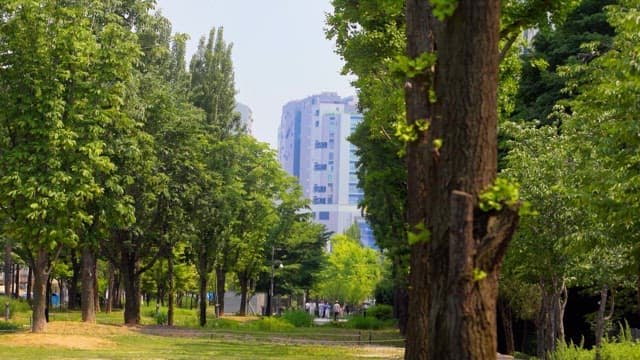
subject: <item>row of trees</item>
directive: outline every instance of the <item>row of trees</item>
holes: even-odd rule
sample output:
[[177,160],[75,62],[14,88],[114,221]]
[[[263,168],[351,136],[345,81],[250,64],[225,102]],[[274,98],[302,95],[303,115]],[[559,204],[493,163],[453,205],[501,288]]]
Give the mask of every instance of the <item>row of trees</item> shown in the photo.
[[[97,299],[97,259],[105,259],[110,265],[109,295],[116,293],[114,278],[122,281],[126,295],[124,323],[135,324],[140,320],[140,277],[161,260],[166,264],[166,290],[171,324],[176,287],[173,275],[176,262],[194,265],[198,276],[199,299],[207,299],[210,274],[215,273],[215,290],[222,313],[227,274],[236,274],[245,302],[261,275],[266,276],[272,248],[287,248],[280,256],[289,258],[292,264],[304,264],[290,279],[290,288],[309,289],[313,274],[323,263],[322,249],[328,237],[322,227],[311,224],[307,203],[294,179],[284,173],[269,147],[244,134],[235,107],[234,73],[231,58],[231,45],[225,43],[221,27],[202,39],[188,67],[185,58],[186,34],[172,35],[169,20],[153,12],[154,2],[149,0],[67,1],[17,0],[0,3],[0,137],[0,223],[6,248],[24,260],[33,269],[33,332],[45,331],[46,286],[54,269],[69,268],[70,301],[80,292],[83,321],[94,322]],[[206,323],[206,301],[200,301],[200,324]]]
[[[378,243],[393,261],[396,308],[407,338],[406,359],[484,359],[496,356],[496,293],[500,277],[502,313],[536,318],[538,355],[544,358],[564,336],[562,320],[569,286],[592,287],[601,300],[595,323],[597,345],[603,336],[607,300],[619,288],[639,283],[635,214],[637,204],[636,144],[637,66],[638,2],[633,0],[535,1],[419,1],[333,1],[334,11],[328,17],[327,36],[336,40],[337,50],[346,62],[344,71],[357,75],[355,82],[365,119],[351,139],[358,146],[360,186],[366,191],[363,203]],[[531,47],[522,36],[523,30],[535,28],[539,31]],[[531,215],[524,217],[507,253],[520,213]],[[497,129],[499,119],[504,136],[499,153]],[[538,299],[534,312],[518,304],[531,304],[531,299]],[[495,180],[500,156],[500,178]]]

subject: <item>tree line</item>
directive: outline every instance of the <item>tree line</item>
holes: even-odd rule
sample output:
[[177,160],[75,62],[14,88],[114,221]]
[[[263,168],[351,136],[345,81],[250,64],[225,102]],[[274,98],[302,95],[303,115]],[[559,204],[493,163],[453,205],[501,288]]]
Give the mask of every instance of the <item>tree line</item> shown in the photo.
[[[162,264],[162,288],[169,305],[168,322],[172,325],[174,300],[180,287],[175,278],[188,265],[197,277],[200,324],[205,325],[211,278],[220,313],[224,313],[224,291],[232,273],[240,285],[244,313],[248,298],[268,275],[272,250],[277,248],[279,258],[302,267],[282,274],[282,286],[292,292],[310,289],[315,272],[326,262],[323,251],[329,235],[321,226],[311,223],[311,214],[297,182],[280,168],[273,150],[246,134],[236,111],[234,73],[231,57],[232,45],[225,42],[223,28],[214,29],[201,40],[189,64],[186,59],[187,34],[172,34],[171,23],[156,10],[152,0],[11,0],[0,3],[0,137],[0,221],[5,252],[5,269],[9,269],[14,258],[27,264],[33,275],[32,289],[33,332],[44,332],[48,285],[54,276],[68,286],[70,307],[81,306],[83,321],[94,322],[99,297],[97,284],[105,270],[109,301],[124,288],[124,323],[137,324],[140,320],[141,277]],[[10,271],[4,275],[6,290],[10,284]]]

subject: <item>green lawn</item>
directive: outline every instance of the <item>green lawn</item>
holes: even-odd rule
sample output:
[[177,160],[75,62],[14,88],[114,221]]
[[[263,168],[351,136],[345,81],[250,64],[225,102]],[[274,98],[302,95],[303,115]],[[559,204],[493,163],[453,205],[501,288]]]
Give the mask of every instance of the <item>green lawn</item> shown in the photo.
[[0,333],[0,359],[216,359],[320,359],[324,360],[337,359],[343,360],[358,359],[402,359],[402,348],[388,346],[368,345],[370,333],[374,344],[393,345],[389,340],[398,338],[397,330],[362,331],[325,326],[321,327],[263,330],[250,326],[251,321],[246,322],[231,318],[221,321],[209,320],[209,328],[203,329],[197,328],[195,310],[180,310],[176,315],[176,323],[181,325],[176,329],[157,326],[152,316],[154,311],[144,307],[142,311],[142,326],[131,328],[123,327],[123,312],[114,312],[110,314],[98,313],[97,325],[81,324],[79,311],[67,312],[51,311],[46,334],[33,334],[28,331],[28,315],[16,313],[11,322],[22,324],[26,329],[15,333]]

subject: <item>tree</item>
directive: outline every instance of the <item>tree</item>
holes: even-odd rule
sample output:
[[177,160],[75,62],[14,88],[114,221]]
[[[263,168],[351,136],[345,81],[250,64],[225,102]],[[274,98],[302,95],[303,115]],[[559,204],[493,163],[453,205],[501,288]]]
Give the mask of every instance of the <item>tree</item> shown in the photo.
[[78,231],[91,226],[93,219],[88,209],[91,202],[103,193],[97,174],[113,172],[113,163],[105,152],[105,142],[102,136],[113,115],[119,113],[124,94],[123,89],[137,52],[135,45],[117,26],[105,27],[99,37],[92,30],[90,18],[100,7],[88,8],[44,1],[5,2],[0,10],[5,20],[0,37],[2,60],[0,80],[4,95],[1,100],[4,110],[1,120],[7,132],[1,143],[3,157],[0,184],[3,207],[11,220],[4,229],[11,237],[22,244],[34,272],[34,320],[32,326],[33,332],[43,332],[45,327],[46,285],[52,264],[64,246],[75,246],[79,241]]
[[382,273],[381,269],[382,265],[381,257],[372,249],[363,247],[358,240],[349,238],[345,235],[338,234],[331,237],[332,251],[328,256],[327,265],[320,273],[314,287],[314,292],[319,296],[329,301],[338,300],[354,305],[360,304],[365,300],[373,297],[375,287],[381,279]]
[[363,189],[364,197],[359,205],[372,229],[376,243],[392,261],[393,267],[392,272],[395,312],[399,319],[401,333],[405,333],[408,314],[407,308],[408,268],[409,249],[406,232],[406,159],[402,150],[404,143],[395,135],[398,122],[404,121],[403,81],[390,68],[390,61],[405,52],[403,1],[333,1],[334,12],[327,18],[328,25],[327,36],[335,39],[338,53],[345,61],[343,72],[357,75],[354,85],[358,88],[358,102],[364,118],[348,140],[356,146],[356,153],[359,159],[357,169],[359,187]]
[[[241,184],[237,181],[235,172],[236,167],[233,135],[238,128],[239,118],[234,111],[235,99],[234,73],[231,58],[232,45],[224,43],[223,29],[211,30],[208,38],[201,38],[197,51],[192,58],[190,65],[191,79],[190,91],[192,103],[205,111],[205,127],[208,133],[205,142],[204,155],[206,174],[201,185],[196,212],[197,223],[196,228],[198,235],[194,238],[193,251],[200,279],[200,299],[206,299],[208,275],[216,268],[216,298],[221,311],[224,312],[224,289],[227,271],[233,262],[235,253],[231,244],[231,227],[237,214],[235,205],[238,201],[241,193]],[[206,302],[202,301],[200,305],[200,326],[206,325]]]
[[515,182],[522,184],[520,188],[521,195],[528,200],[538,215],[523,219],[509,251],[506,271],[521,283],[535,284],[538,289],[540,302],[535,319],[537,330],[537,355],[542,358],[556,349],[556,344],[560,341],[564,341],[564,329],[563,318],[567,300],[569,281],[573,269],[578,262],[576,251],[572,246],[580,224],[584,224],[585,212],[575,205],[571,189],[574,183],[569,175],[577,170],[572,163],[566,136],[557,134],[557,127],[545,126],[537,128],[532,124],[519,126],[514,124],[505,124],[505,131],[512,139],[508,146],[511,150],[505,157],[506,166],[501,173]]
[[[607,18],[616,31],[612,46],[612,50],[588,63],[565,68],[565,73],[569,74],[568,87],[576,97],[558,105],[572,109],[570,114],[562,116],[563,129],[570,138],[577,170],[575,180],[581,191],[577,192],[581,206],[587,205],[595,220],[594,232],[600,239],[596,248],[623,249],[619,252],[627,252],[634,256],[621,258],[629,260],[625,268],[634,269],[638,296],[637,309],[640,309],[640,285],[637,229],[638,223],[634,214],[637,209],[637,170],[636,165],[638,139],[636,129],[638,113],[632,99],[638,97],[638,67],[633,60],[637,51],[638,23],[638,1],[625,1],[607,7]],[[600,285],[611,285],[602,281]]]
[[408,0],[406,4],[407,38],[407,57],[399,63],[406,72],[405,98],[408,127],[418,136],[407,144],[410,242],[412,243],[409,306],[411,312],[405,357],[409,359],[487,359],[496,357],[496,305],[498,272],[505,252],[518,220],[518,199],[495,198],[501,205],[482,210],[480,198],[508,187],[495,182],[497,167],[497,86],[498,82],[500,1],[446,1],[432,5],[427,1]]
[[537,119],[543,124],[550,124],[559,119],[553,116],[553,108],[558,101],[572,97],[569,92],[565,91],[567,79],[560,71],[561,67],[588,63],[610,49],[614,32],[606,18],[604,7],[617,2],[616,0],[584,0],[573,10],[569,13],[564,21],[553,27],[544,27],[535,37],[532,44],[522,57],[523,63],[522,74],[520,78],[519,90],[516,97],[516,109],[512,115],[514,119],[532,120]]

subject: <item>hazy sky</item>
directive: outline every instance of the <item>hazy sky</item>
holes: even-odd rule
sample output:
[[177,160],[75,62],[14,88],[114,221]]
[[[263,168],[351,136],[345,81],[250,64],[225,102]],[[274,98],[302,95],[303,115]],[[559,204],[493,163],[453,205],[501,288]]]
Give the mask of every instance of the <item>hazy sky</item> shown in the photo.
[[277,132],[283,105],[291,100],[296,100],[324,91],[334,91],[344,97],[356,94],[350,83],[350,78],[339,74],[343,63],[334,51],[334,43],[326,39],[324,33],[325,14],[331,10],[330,0],[157,0],[157,7],[172,23],[174,32],[188,33],[191,37],[187,50],[189,62],[201,36],[208,34],[212,27],[224,27],[224,38],[227,43],[233,43],[232,55],[234,64],[237,93],[236,100],[252,108],[254,118],[253,133],[258,140],[270,143],[273,148],[277,148]]

